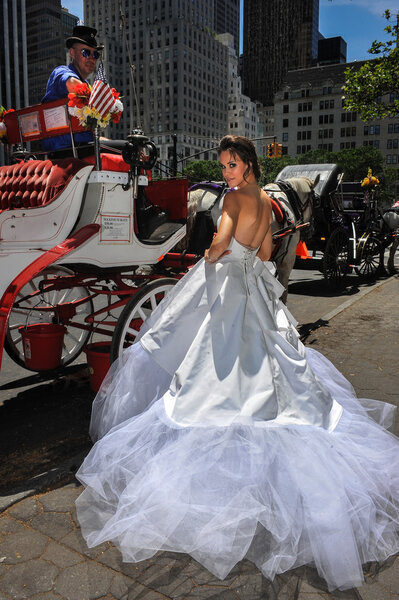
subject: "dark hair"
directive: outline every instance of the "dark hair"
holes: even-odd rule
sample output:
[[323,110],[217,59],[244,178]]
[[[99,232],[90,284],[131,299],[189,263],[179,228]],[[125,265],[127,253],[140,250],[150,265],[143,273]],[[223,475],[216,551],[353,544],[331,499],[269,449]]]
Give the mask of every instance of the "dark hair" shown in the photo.
[[225,151],[230,151],[234,158],[237,156],[248,166],[244,174],[244,180],[249,173],[251,168],[255,177],[256,181],[258,181],[261,175],[260,167],[253,142],[246,137],[233,135],[226,135],[220,140],[218,148],[218,155]]

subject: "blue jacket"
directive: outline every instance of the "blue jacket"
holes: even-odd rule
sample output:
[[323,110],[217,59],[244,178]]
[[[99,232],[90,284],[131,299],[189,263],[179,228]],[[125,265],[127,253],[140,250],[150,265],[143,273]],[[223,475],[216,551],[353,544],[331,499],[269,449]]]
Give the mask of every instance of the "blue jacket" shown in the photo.
[[[64,65],[56,67],[51,74],[48,81],[45,95],[42,99],[42,103],[54,101],[68,96],[68,91],[66,85],[67,80],[72,77],[77,78],[86,84],[88,82],[83,80],[71,62],[68,66]],[[54,137],[42,139],[42,147],[44,151],[49,152],[71,147],[71,140],[70,135],[62,135]],[[93,138],[92,132],[88,131],[74,134],[74,140],[76,144],[92,142]]]

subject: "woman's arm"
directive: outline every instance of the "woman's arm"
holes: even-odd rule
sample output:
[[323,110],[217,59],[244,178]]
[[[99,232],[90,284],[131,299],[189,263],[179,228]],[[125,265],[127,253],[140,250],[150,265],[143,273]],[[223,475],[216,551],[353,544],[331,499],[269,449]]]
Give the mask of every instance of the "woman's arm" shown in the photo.
[[273,220],[273,216],[272,211],[270,199],[267,196],[267,203],[268,219],[269,225],[266,233],[262,243],[257,254],[257,256],[263,261],[269,261],[273,251],[273,245],[272,230],[271,225]]
[[227,249],[234,234],[237,225],[239,210],[239,204],[236,191],[232,191],[225,195],[221,220],[217,234],[215,236],[209,249],[205,250],[204,257],[206,262],[215,262],[224,256],[230,253],[231,251]]

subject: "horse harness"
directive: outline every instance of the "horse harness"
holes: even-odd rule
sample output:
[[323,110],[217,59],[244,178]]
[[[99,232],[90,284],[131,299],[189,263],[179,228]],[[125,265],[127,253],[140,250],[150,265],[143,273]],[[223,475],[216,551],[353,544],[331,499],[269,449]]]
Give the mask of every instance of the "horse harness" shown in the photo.
[[[304,210],[312,203],[312,196],[310,193],[308,200],[302,205],[299,196],[290,183],[286,181],[280,181],[275,183],[286,196],[286,200],[274,190],[268,190],[267,187],[263,188],[271,199],[273,212],[274,212],[277,222],[288,227],[303,221]],[[271,256],[272,260],[276,260],[278,254],[283,244],[284,238],[280,238],[276,242]],[[288,239],[283,250],[282,255],[287,254],[292,237],[288,235]],[[286,207],[291,207],[295,219],[293,219]]]

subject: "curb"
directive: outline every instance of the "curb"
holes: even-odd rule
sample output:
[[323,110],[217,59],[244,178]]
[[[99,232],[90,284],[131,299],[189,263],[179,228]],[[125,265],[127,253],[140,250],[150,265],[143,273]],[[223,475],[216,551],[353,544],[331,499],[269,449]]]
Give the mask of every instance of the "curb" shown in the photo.
[[318,321],[323,322],[329,321],[342,312],[348,308],[368,294],[378,289],[387,283],[395,278],[395,275],[386,278],[378,282],[371,286],[361,289],[359,293],[353,296],[339,306],[320,318]]

